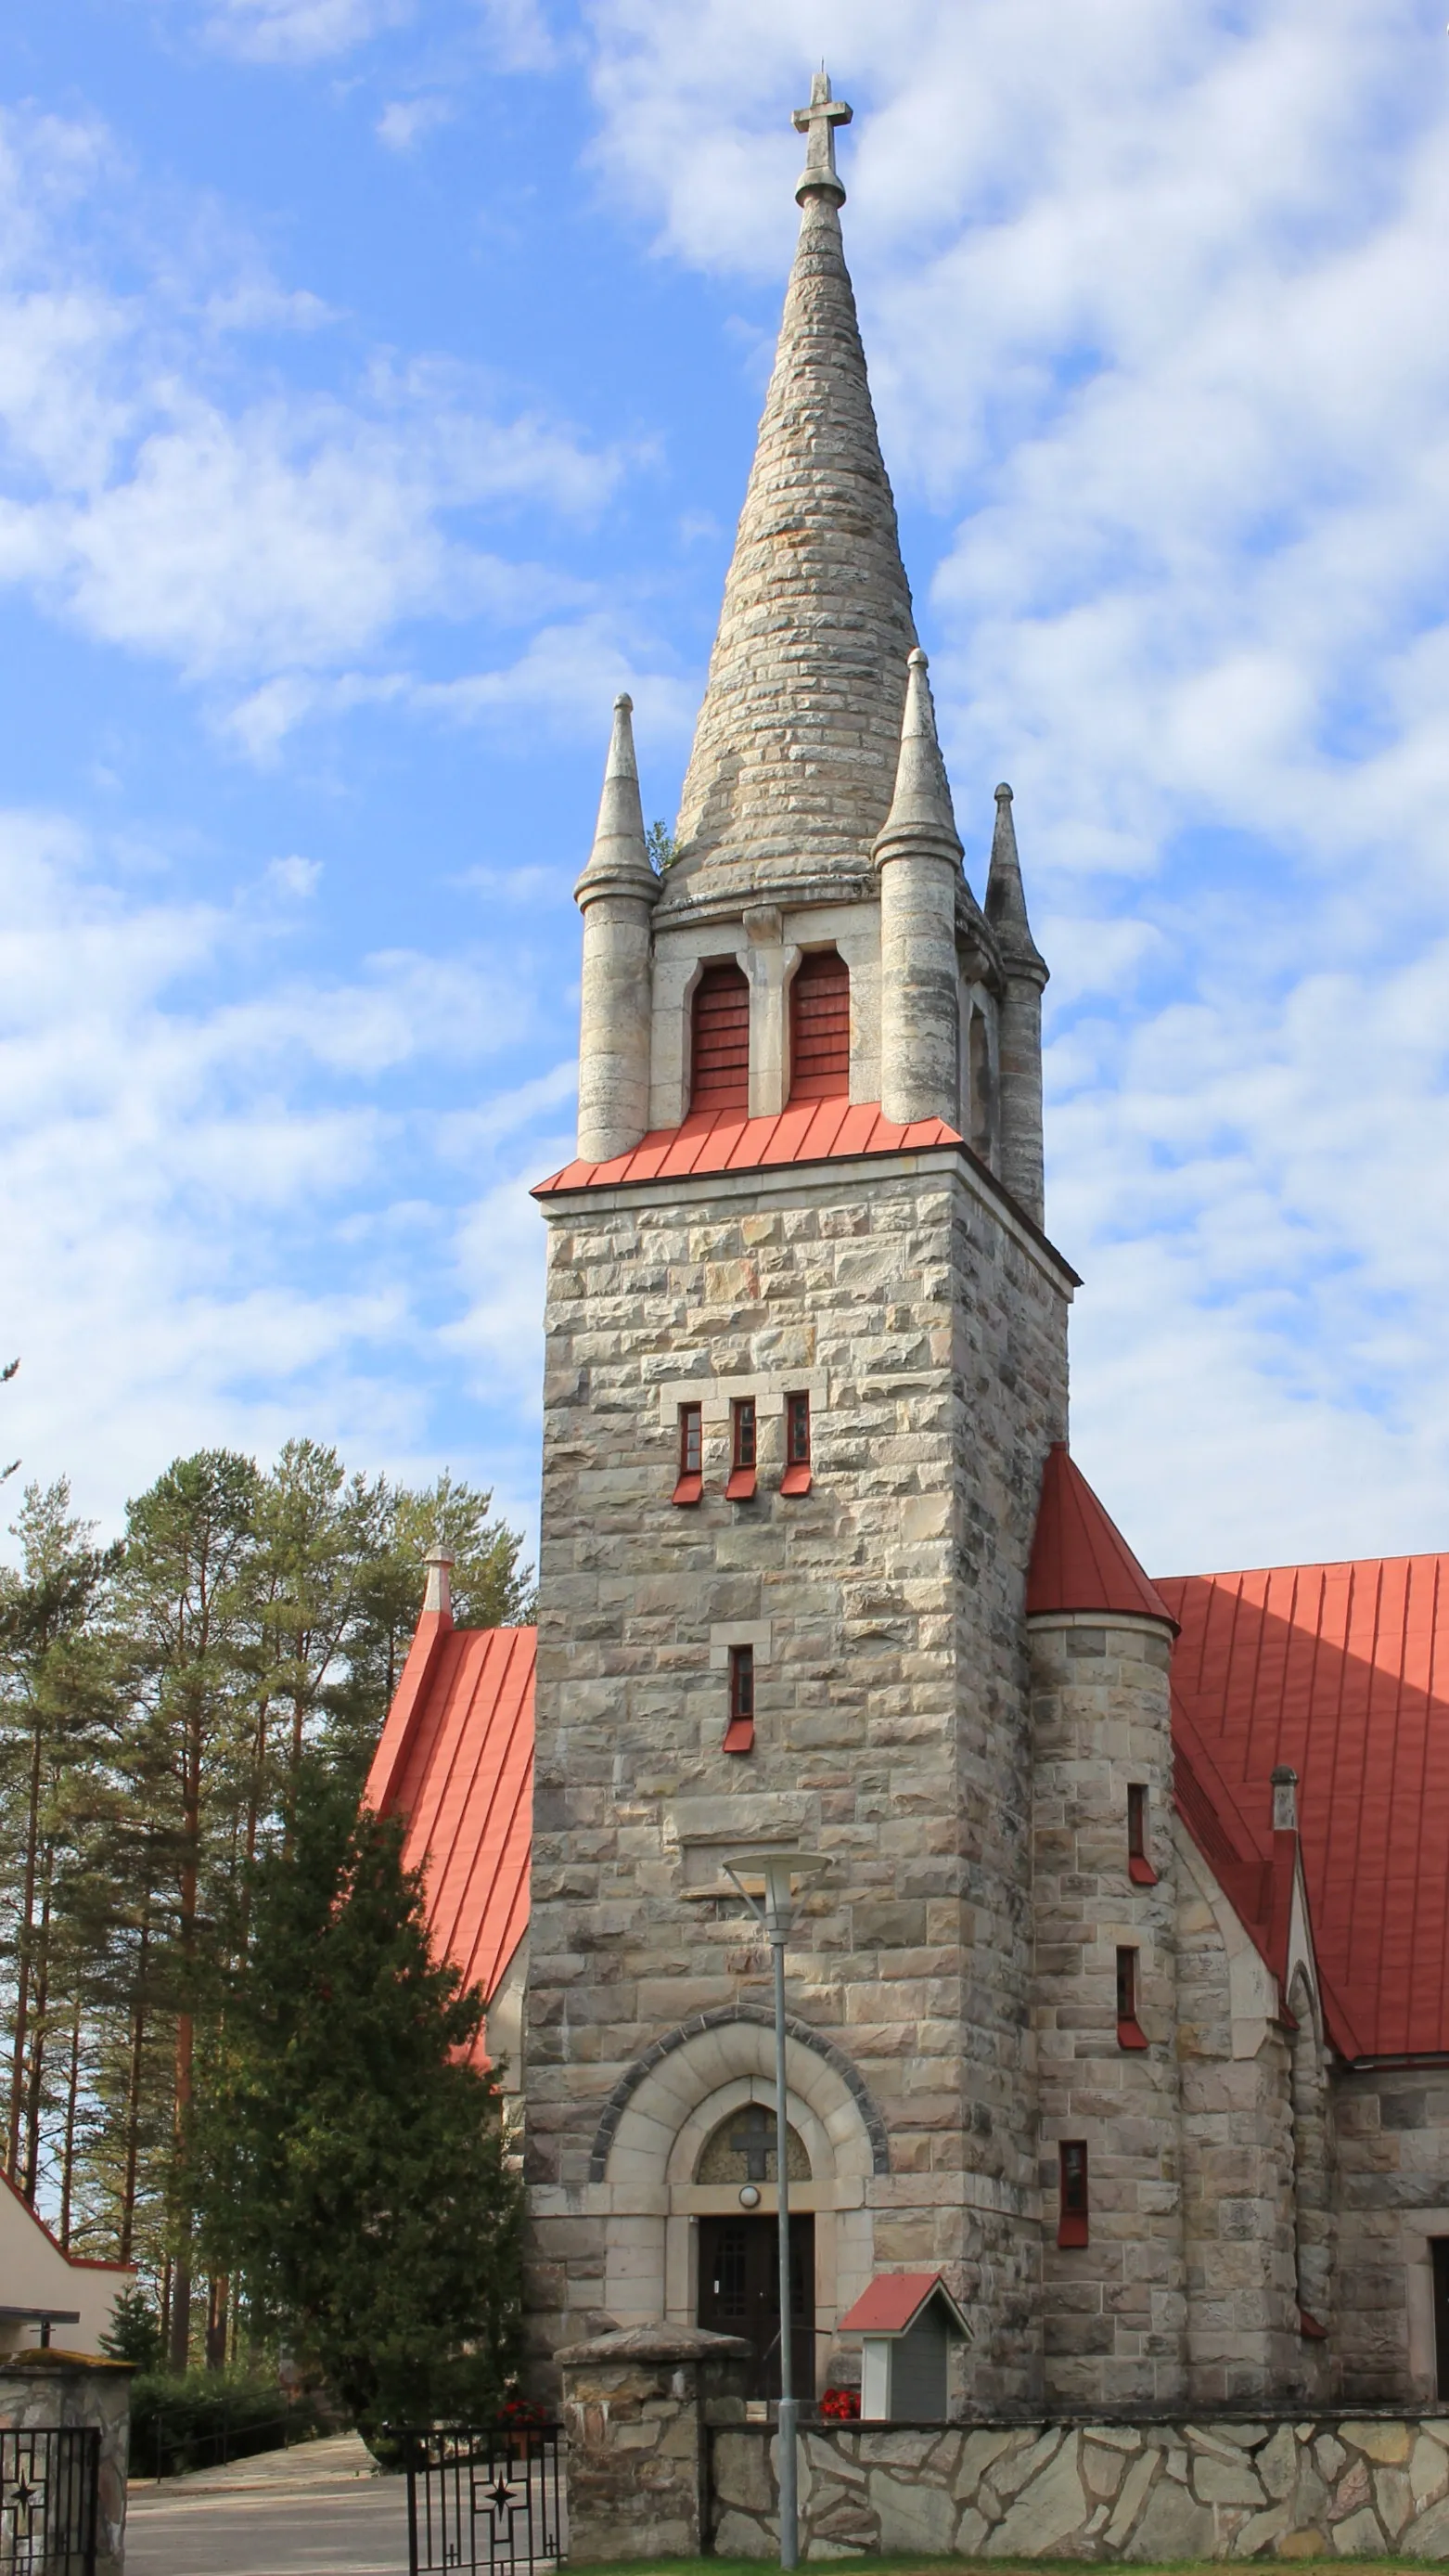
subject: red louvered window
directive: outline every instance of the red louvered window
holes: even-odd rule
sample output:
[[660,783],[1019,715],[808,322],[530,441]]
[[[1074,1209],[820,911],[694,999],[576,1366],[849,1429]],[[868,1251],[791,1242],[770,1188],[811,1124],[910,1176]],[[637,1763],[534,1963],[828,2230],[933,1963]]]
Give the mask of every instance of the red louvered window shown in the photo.
[[835,951],[805,956],[791,986],[791,1102],[848,1097],[850,1060],[850,1003],[848,967]]
[[693,996],[693,1027],[691,1109],[748,1110],[749,1080],[749,984],[739,967],[727,964],[706,967]]

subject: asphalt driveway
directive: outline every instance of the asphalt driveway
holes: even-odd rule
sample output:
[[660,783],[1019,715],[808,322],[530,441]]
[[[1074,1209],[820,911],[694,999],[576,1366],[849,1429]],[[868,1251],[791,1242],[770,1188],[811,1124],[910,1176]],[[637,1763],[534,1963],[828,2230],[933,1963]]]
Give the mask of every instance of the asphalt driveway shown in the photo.
[[188,2477],[132,2486],[128,2500],[126,2576],[405,2576],[407,2564],[406,2485],[401,2477],[380,2477],[358,2436],[347,2434]]

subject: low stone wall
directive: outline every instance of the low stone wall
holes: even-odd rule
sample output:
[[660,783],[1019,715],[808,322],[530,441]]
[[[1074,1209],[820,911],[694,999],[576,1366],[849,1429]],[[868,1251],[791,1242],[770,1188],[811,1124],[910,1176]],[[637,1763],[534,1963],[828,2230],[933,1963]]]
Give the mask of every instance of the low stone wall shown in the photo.
[[0,2428],[12,2430],[93,2427],[100,2431],[99,2499],[96,2576],[123,2576],[132,2366],[38,2348],[0,2361]]
[[743,2387],[750,2346],[740,2340],[698,2329],[658,2326],[615,2331],[561,2351],[568,2514],[568,2554],[576,2562],[701,2554],[707,2518],[706,2444],[712,2424],[744,2417]]
[[[1449,2560],[1449,2412],[1433,2416],[1035,2425],[1011,2428],[814,2427],[801,2438],[800,2539],[802,2558],[843,2557],[862,2551],[1137,2560],[1399,2554]],[[709,2433],[712,2543],[721,2557],[777,2555],[777,2439],[769,2426],[723,2425]]]

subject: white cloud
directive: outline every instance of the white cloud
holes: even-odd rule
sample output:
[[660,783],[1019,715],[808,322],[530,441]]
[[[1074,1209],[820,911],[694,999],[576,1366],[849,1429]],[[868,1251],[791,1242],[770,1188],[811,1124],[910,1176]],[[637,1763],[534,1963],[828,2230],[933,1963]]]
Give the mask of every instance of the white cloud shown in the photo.
[[379,118],[376,130],[379,138],[388,149],[405,154],[428,134],[450,121],[454,111],[450,101],[436,94],[426,94],[387,102]]
[[[494,1126],[436,1145],[462,1071],[471,1089],[529,1036],[534,1008],[527,957],[378,955],[331,979],[289,973],[277,905],[193,904],[133,893],[136,868],[118,869],[62,818],[0,814],[0,1140],[7,1218],[0,1235],[0,1319],[23,1364],[5,1404],[6,1456],[20,1451],[26,1476],[75,1471],[87,1507],[114,1519],[126,1494],[177,1449],[220,1438],[265,1451],[300,1425],[338,1438],[357,1458],[404,1468],[442,1461],[429,1413],[438,1364],[435,1322],[466,1324],[477,1345],[474,1375],[490,1389],[506,1463],[531,1416],[523,1375],[503,1369],[516,1331],[517,1281],[474,1264],[471,1194],[498,1190],[498,1146],[544,1169],[554,1141],[527,1142],[531,1124],[553,1125],[550,1085]],[[305,894],[311,865],[296,859],[264,870],[264,886]]]
[[335,394],[259,392],[265,372],[238,373],[217,343],[240,329],[314,327],[326,316],[314,299],[284,295],[254,274],[194,277],[174,258],[141,295],[121,295],[90,274],[64,225],[47,223],[46,206],[92,181],[105,162],[96,135],[11,116],[0,130],[0,344],[0,581],[22,586],[54,614],[101,641],[169,661],[194,681],[255,684],[249,707],[234,720],[237,737],[263,753],[316,694],[309,677],[382,647],[402,621],[423,616],[523,624],[588,595],[575,577],[506,558],[476,542],[479,516],[505,522],[527,507],[585,520],[606,502],[624,459],[594,451],[565,426],[524,409],[500,418],[485,389],[457,367],[375,364],[362,383]]
[[297,66],[348,53],[385,30],[407,24],[415,15],[415,0],[212,0],[204,15],[205,32],[221,48],[246,61]]

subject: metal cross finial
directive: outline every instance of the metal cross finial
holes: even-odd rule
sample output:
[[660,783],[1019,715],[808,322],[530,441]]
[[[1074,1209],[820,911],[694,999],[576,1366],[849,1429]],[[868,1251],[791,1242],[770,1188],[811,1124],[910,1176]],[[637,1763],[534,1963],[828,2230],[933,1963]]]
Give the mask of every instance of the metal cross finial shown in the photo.
[[813,77],[810,106],[793,111],[793,127],[808,136],[806,165],[796,190],[797,200],[803,203],[806,194],[812,191],[827,195],[838,205],[845,201],[846,192],[835,167],[835,126],[850,123],[853,112],[847,103],[833,99],[829,77],[823,66]]

